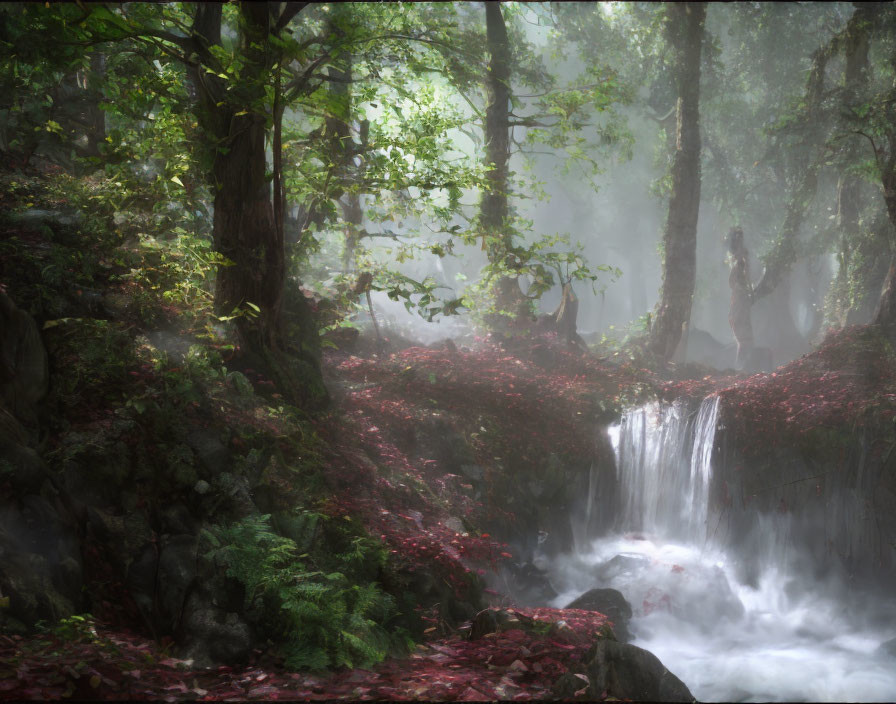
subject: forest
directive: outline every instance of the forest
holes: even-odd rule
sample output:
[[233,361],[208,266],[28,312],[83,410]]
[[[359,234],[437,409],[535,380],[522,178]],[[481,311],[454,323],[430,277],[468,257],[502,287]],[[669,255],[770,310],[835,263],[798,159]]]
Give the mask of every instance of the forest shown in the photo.
[[0,2],[0,700],[699,701],[893,701],[896,697],[896,22],[896,4],[881,2],[74,2]]

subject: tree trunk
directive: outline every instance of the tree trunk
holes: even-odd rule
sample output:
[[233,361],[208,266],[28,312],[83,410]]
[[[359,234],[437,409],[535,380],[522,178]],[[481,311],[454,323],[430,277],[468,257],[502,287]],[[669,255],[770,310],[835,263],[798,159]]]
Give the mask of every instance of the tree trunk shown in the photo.
[[[896,243],[890,242],[890,248],[891,254],[889,267],[874,317],[873,322],[883,327],[892,337],[896,338],[896,247]],[[888,137],[888,155],[885,161],[881,166],[881,178],[885,202],[889,219],[896,230],[896,132],[891,131]]]
[[[343,272],[348,273],[354,266],[355,250],[360,240],[363,217],[359,193],[353,191],[345,192],[351,181],[357,181],[358,174],[355,168],[354,157],[358,150],[351,134],[354,110],[350,87],[353,75],[353,64],[351,55],[347,53],[344,57],[345,64],[341,67],[331,66],[328,70],[332,79],[328,86],[330,101],[334,108],[327,116],[325,122],[325,132],[329,141],[330,156],[336,184],[334,194],[338,201],[343,214],[344,230]],[[331,21],[328,31],[332,33],[342,32],[336,22]],[[335,16],[331,15],[331,20],[336,20]]]
[[678,96],[676,109],[677,117],[676,147],[672,168],[672,191],[663,239],[664,249],[662,296],[651,332],[649,349],[663,360],[671,359],[679,343],[683,330],[689,323],[696,278],[696,231],[700,197],[700,164],[701,148],[699,126],[699,100],[700,62],[706,7],[704,3],[669,3],[667,7],[666,29],[669,45],[674,55],[674,79]]
[[[484,130],[485,138],[486,161],[489,168],[486,178],[486,190],[481,196],[479,222],[485,240],[484,245],[491,263],[507,262],[513,246],[512,235],[508,227],[509,207],[508,191],[510,147],[511,55],[507,31],[500,2],[485,2],[487,43],[490,60],[485,82],[487,101]],[[495,285],[495,307],[500,311],[511,312],[511,319],[519,316],[525,304],[516,276],[500,276]],[[506,316],[496,315],[489,318],[489,326],[502,330],[509,321]]]
[[[848,87],[856,89],[867,79],[867,27],[877,11],[876,3],[856,3],[856,10],[843,31],[835,36],[813,54],[811,67],[806,86],[806,134],[804,145],[809,149],[815,149],[822,142],[825,125],[822,113],[826,69],[831,58],[842,50],[846,55],[845,79]],[[818,172],[824,157],[820,156],[813,159],[802,169],[801,177],[790,201],[780,235],[761,278],[754,290],[755,299],[769,294],[789,270],[796,259],[796,242],[799,230],[808,208],[816,193]],[[847,180],[846,201],[850,200],[853,184]],[[850,217],[848,202],[846,218]]]
[[[754,300],[768,295],[778,284],[788,272],[796,259],[796,243],[799,231],[807,210],[817,191],[817,177],[822,157],[816,157],[802,167],[798,183],[791,196],[779,236],[761,277],[754,290]],[[806,86],[806,135],[803,142],[807,149],[815,149],[822,138],[823,123],[819,113],[823,96],[826,67],[829,60],[838,47],[838,37],[816,51],[812,58],[812,65]]]
[[[99,104],[103,97],[101,87],[89,88],[86,109],[86,118],[87,124],[86,131],[88,156],[100,156],[100,145],[104,143],[106,138],[105,111],[100,108]],[[105,80],[106,66],[106,57],[104,53],[96,50],[91,57],[90,79],[98,86]]]
[[[297,349],[298,359],[288,357],[284,331],[283,302],[286,269],[283,231],[275,219],[266,161],[267,116],[264,110],[265,88],[276,60],[268,45],[271,21],[267,3],[241,3],[241,50],[244,63],[239,79],[233,79],[227,91],[220,79],[201,70],[194,71],[193,77],[200,99],[200,121],[212,142],[213,156],[214,219],[213,228],[215,249],[232,263],[218,268],[215,295],[215,309],[220,314],[230,315],[237,311],[234,321],[242,355],[256,367],[265,370],[283,393],[296,403],[318,406],[327,400],[316,358]],[[221,7],[210,3],[197,4],[194,28],[196,40],[204,53],[209,46],[220,43],[221,25]],[[305,325],[314,325],[310,315],[302,315]]]

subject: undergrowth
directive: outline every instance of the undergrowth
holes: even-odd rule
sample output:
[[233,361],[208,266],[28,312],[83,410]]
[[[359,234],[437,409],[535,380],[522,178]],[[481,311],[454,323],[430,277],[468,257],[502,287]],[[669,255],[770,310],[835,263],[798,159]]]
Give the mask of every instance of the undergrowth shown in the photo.
[[[269,515],[250,516],[228,527],[220,527],[205,534],[212,547],[208,557],[224,559],[229,574],[246,586],[246,608],[261,610],[272,631],[282,637],[286,667],[302,670],[322,670],[333,667],[366,667],[381,661],[390,653],[405,651],[413,644],[403,630],[387,627],[398,616],[393,597],[383,592],[374,580],[375,572],[385,568],[388,555],[384,548],[363,534],[350,520],[342,527],[336,519],[311,511],[296,511],[282,521],[281,532],[288,532],[293,538],[276,533]],[[334,534],[337,539],[320,541],[321,534]],[[338,544],[341,552],[330,552]]]

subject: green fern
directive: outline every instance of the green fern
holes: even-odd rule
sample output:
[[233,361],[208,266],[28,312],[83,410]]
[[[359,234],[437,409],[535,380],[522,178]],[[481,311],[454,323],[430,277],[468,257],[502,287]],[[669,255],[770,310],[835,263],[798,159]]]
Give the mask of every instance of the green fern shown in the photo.
[[270,515],[251,516],[227,528],[218,528],[209,543],[216,546],[209,555],[221,556],[227,566],[227,573],[245,585],[247,606],[260,601],[267,606],[267,622],[282,641],[287,667],[304,670],[321,670],[330,667],[368,666],[380,661],[392,650],[406,650],[409,639],[403,631],[387,628],[396,616],[395,601],[372,580],[385,561],[385,550],[366,537],[346,533],[358,528],[338,522],[323,532],[322,544],[315,545],[321,528],[329,519],[321,514],[303,511],[292,515],[278,516],[278,530],[292,536],[287,538],[273,529]]

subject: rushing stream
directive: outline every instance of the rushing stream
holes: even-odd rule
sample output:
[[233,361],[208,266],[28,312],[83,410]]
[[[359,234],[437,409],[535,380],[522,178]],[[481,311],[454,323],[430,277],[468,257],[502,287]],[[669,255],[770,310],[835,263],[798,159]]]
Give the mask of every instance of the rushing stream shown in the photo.
[[[592,587],[612,587],[622,592],[634,608],[631,624],[635,644],[652,652],[703,701],[896,701],[896,658],[881,652],[880,645],[896,636],[896,613],[891,605],[803,575],[793,562],[765,559],[757,576],[748,585],[739,580],[738,556],[728,553],[714,541],[709,508],[709,488],[719,407],[718,397],[710,397],[692,414],[683,404],[649,405],[629,412],[609,433],[616,453],[621,505],[616,534],[596,540],[573,557],[556,560],[549,566],[559,595],[553,605],[561,607]],[[771,557],[780,554],[775,526],[770,524],[759,550]]]

